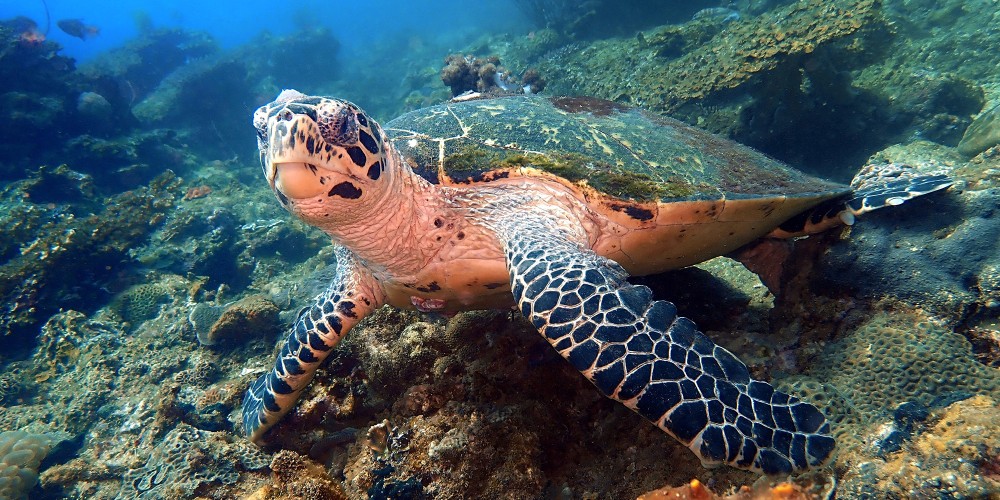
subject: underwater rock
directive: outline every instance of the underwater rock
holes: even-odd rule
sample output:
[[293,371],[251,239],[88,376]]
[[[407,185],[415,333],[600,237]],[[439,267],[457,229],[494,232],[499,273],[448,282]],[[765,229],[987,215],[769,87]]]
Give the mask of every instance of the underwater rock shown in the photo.
[[951,405],[932,416],[928,428],[902,447],[905,452],[888,455],[885,460],[871,460],[856,468],[849,469],[842,479],[838,496],[845,498],[993,498],[1000,489],[1000,470],[997,466],[997,452],[1000,448],[1000,407],[994,399],[983,394]]
[[71,203],[91,201],[95,198],[95,185],[92,176],[72,170],[66,164],[62,164],[54,168],[43,165],[23,183],[21,188],[29,200],[34,203]]
[[888,148],[874,155],[870,161],[888,161],[914,165],[919,163],[931,168],[953,169],[960,187],[915,200],[902,207],[870,213],[850,229],[850,236],[834,243],[818,262],[816,280],[841,290],[853,290],[855,297],[878,298],[890,290],[895,297],[911,304],[916,304],[939,315],[959,320],[983,306],[1000,292],[996,269],[1000,269],[1000,255],[996,251],[996,242],[1000,240],[1000,219],[997,215],[1000,190],[980,180],[989,167],[985,165],[972,168],[965,166],[952,149],[928,143],[917,142]]
[[975,118],[966,130],[961,140],[958,145],[958,150],[962,153],[968,156],[974,156],[987,149],[1000,143],[1000,102],[991,108],[982,112],[979,116]]
[[[196,306],[192,311],[191,316],[198,340],[201,345],[209,346],[231,341],[247,341],[253,336],[262,336],[270,338],[272,334],[276,334],[279,327],[278,317],[279,309],[269,298],[261,295],[251,295],[220,308],[208,306],[200,307]],[[221,313],[205,332],[204,325],[207,319],[220,309]]]
[[133,113],[142,124],[150,128],[169,128],[177,131],[189,147],[195,148],[207,157],[230,157],[241,152],[232,149],[231,144],[240,144],[244,138],[245,114],[246,103],[253,101],[253,94],[248,75],[248,66],[242,61],[225,57],[203,58],[180,67],[165,77],[153,91],[133,107]]
[[268,457],[256,447],[233,435],[223,432],[209,432],[182,423],[174,427],[150,453],[144,464],[126,471],[122,480],[121,498],[152,499],[169,497],[180,498],[192,497],[196,490],[235,484],[241,471],[266,469],[269,462]]
[[108,200],[103,210],[96,214],[84,217],[67,216],[53,222],[32,241],[25,241],[19,255],[0,266],[0,337],[13,334],[27,334],[60,309],[96,310],[110,296],[102,287],[115,277],[121,264],[131,260],[130,252],[145,242],[155,228],[165,219],[164,214],[173,206],[176,176],[169,172],[162,174],[147,187],[123,193]]
[[91,126],[96,126],[110,118],[113,112],[113,108],[111,104],[103,95],[93,92],[82,92],[77,99],[76,111],[84,118],[88,121]]
[[134,39],[130,40],[123,46],[98,55],[93,61],[81,66],[80,73],[84,76],[93,80],[104,78],[111,78],[118,82],[128,102],[137,102],[144,98],[157,87],[166,76],[176,69],[196,60],[218,52],[220,46],[205,32],[191,32],[175,28],[161,28],[143,31]]

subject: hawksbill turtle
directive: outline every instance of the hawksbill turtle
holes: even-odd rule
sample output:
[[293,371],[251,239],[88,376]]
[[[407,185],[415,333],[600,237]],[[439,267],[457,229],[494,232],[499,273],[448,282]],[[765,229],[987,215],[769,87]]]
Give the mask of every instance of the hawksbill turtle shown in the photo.
[[271,370],[252,383],[242,403],[243,430],[256,442],[292,408],[332,348],[363,318],[382,305],[439,312],[516,307],[565,359],[607,396],[631,408],[693,451],[707,467],[721,463],[769,474],[793,473],[822,465],[836,448],[828,422],[816,407],[751,376],[744,363],[704,335],[668,301],[655,300],[647,287],[630,284],[625,278],[688,266],[768,238],[811,234],[852,220],[855,215],[946,187],[951,183],[944,174],[918,174],[896,165],[871,166],[849,187],[801,173],[752,149],[676,121],[592,98],[513,96],[450,102],[405,114],[381,126],[357,106],[341,99],[309,96],[287,89],[253,116],[264,174],[281,205],[300,219],[325,231],[336,245],[337,271],[331,284],[295,322]]

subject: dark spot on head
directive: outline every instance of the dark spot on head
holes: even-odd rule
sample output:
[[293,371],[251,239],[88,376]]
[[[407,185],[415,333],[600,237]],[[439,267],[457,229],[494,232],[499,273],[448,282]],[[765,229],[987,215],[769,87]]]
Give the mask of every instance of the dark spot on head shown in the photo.
[[461,231],[460,231],[456,234],[456,238],[460,240],[464,239],[465,237],[465,233]]
[[416,289],[424,293],[428,293],[437,291],[441,290],[441,288],[436,281],[433,281],[426,286],[417,286]]
[[359,130],[359,139],[362,144],[370,153],[375,154],[379,152],[379,146],[375,139],[367,132],[364,130]]
[[360,112],[359,111],[356,115],[357,120],[360,125],[364,126],[368,126],[369,121],[367,117],[364,113]]
[[345,181],[336,185],[328,192],[328,196],[338,196],[349,199],[356,199],[360,197],[362,193],[362,191],[349,181]]
[[315,154],[315,141],[313,137],[309,136],[306,140],[306,146],[307,152],[308,150],[310,154]]
[[364,166],[367,161],[367,156],[362,149],[356,146],[351,146],[346,149],[353,162],[358,166]]
[[433,222],[434,226],[438,228],[439,228],[443,226],[443,223],[442,219],[439,218],[435,218]]
[[383,168],[383,163],[380,159],[370,167],[367,173],[368,177],[373,180],[377,180],[380,176],[382,172]]

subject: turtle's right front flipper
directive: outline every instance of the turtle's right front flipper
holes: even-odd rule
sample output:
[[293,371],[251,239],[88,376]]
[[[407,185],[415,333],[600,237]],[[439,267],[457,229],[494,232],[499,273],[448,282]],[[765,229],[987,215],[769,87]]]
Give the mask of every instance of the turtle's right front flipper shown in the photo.
[[713,343],[689,319],[678,317],[673,303],[653,300],[649,288],[628,284],[624,268],[545,226],[544,217],[508,219],[496,225],[504,243],[513,294],[522,312],[558,352],[608,396],[625,404],[682,442],[708,465],[721,463],[771,474],[785,474],[822,465],[830,456],[835,446],[827,421],[816,407],[774,389],[770,384],[752,379],[746,366],[731,353]]
[[382,291],[367,271],[357,266],[352,255],[341,247],[336,252],[338,268],[334,279],[325,292],[319,296],[314,304],[297,319],[271,370],[258,378],[246,392],[242,407],[243,430],[254,442],[258,442],[264,433],[293,408],[300,395],[312,379],[317,369],[337,344],[357,322],[383,303]]

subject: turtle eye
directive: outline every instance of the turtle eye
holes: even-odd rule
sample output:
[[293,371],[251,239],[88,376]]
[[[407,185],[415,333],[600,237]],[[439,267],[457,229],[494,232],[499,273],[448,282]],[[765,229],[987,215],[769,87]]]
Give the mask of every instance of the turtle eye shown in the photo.
[[319,117],[319,128],[322,136],[328,143],[339,146],[348,146],[356,144],[359,139],[359,126],[356,114],[348,107],[345,106],[332,113],[322,113]]

